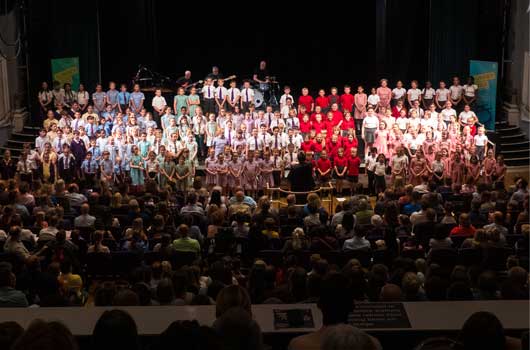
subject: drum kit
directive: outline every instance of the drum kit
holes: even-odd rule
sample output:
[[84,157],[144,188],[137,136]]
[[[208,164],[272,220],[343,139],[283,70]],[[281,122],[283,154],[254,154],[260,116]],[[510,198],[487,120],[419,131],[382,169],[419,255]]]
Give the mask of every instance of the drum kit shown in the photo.
[[[275,76],[270,76],[272,77],[268,77],[267,82],[263,83],[258,83],[254,84],[253,88],[254,92],[254,104],[257,109],[261,109],[269,105],[274,108],[279,107],[278,96],[280,89],[280,85]],[[267,101],[267,95],[269,95]]]

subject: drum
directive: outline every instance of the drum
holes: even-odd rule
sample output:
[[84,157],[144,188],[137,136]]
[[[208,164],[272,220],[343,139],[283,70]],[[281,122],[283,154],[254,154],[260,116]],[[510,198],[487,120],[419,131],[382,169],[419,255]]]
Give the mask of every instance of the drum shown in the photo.
[[270,88],[270,84],[268,83],[259,83],[259,90],[263,91],[264,92],[269,90]]
[[256,108],[259,108],[264,102],[264,97],[263,93],[259,90],[257,89],[253,89],[254,91],[254,104]]

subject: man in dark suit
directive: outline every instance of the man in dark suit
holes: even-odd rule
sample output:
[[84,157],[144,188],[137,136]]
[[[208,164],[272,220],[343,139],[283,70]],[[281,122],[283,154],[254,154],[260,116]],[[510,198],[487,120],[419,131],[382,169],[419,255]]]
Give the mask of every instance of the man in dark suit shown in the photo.
[[[298,160],[299,164],[295,165],[291,170],[288,176],[288,179],[290,183],[291,191],[296,192],[307,192],[313,190],[315,186],[313,175],[312,165],[306,161],[306,156],[305,152],[300,152],[298,155]],[[306,202],[306,194],[302,195],[296,195],[296,202],[301,204]]]

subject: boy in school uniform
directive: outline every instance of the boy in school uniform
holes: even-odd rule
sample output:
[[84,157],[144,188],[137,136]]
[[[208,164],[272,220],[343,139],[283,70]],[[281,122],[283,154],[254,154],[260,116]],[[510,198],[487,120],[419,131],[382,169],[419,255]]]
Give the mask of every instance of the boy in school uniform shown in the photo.
[[248,112],[249,110],[250,105],[253,104],[254,98],[254,90],[250,88],[250,83],[248,80],[244,82],[244,87],[241,91],[241,100],[240,98],[241,105],[241,109],[243,113]]
[[353,112],[354,99],[354,95],[351,94],[351,88],[349,85],[345,85],[344,88],[344,93],[341,97],[340,101],[342,110],[345,111]]
[[203,110],[205,114],[214,113],[215,113],[215,89],[212,78],[208,78],[205,82],[203,87],[201,91],[203,95]]
[[127,88],[126,84],[121,84],[120,91],[117,97],[118,105],[118,109],[120,113],[124,114],[129,106],[130,100],[130,94],[127,90]]
[[284,93],[280,98],[280,102],[279,100],[280,105],[280,109],[282,109],[286,104],[287,97],[294,101],[294,99],[292,95],[290,94],[291,90],[289,86],[285,86],[284,89]]
[[155,91],[155,96],[154,96],[152,101],[153,113],[154,121],[158,124],[160,124],[160,118],[164,113],[166,106],[167,108],[167,103],[165,99],[162,95],[162,93],[161,89],[157,88]]
[[224,80],[220,78],[217,82],[218,86],[215,90],[215,94],[216,110],[218,112],[223,109],[226,109],[226,104],[228,91],[224,85]]
[[235,111],[235,107],[238,106],[240,98],[241,98],[241,92],[236,86],[236,82],[237,81],[233,80],[230,83],[230,87],[227,91],[227,98],[226,109],[229,111],[233,112]]

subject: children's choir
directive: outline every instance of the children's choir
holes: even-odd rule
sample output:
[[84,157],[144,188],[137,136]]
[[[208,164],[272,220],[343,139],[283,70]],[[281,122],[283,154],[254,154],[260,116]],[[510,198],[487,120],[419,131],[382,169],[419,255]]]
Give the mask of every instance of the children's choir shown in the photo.
[[496,157],[481,124],[473,111],[477,88],[471,77],[463,87],[456,76],[448,90],[443,80],[435,91],[431,82],[426,82],[422,90],[414,79],[407,90],[399,80],[392,90],[386,78],[367,96],[363,87],[358,86],[354,95],[350,86],[344,86],[342,95],[335,86],[328,93],[321,88],[316,97],[311,96],[308,88],[303,87],[297,100],[291,94],[290,88],[286,86],[277,111],[269,106],[264,110],[255,110],[253,102],[253,91],[247,81],[240,90],[233,79],[228,90],[222,81],[207,80],[199,95],[194,86],[187,95],[182,87],[169,105],[160,90],[156,91],[149,110],[139,86],[135,85],[130,93],[124,83],[118,91],[112,81],[107,92],[98,84],[90,97],[81,84],[78,92],[71,91],[70,85],[62,88],[55,83],[53,91],[44,82],[38,97],[44,120],[33,150],[28,144],[16,165],[6,150],[0,166],[2,178],[10,178],[18,174],[23,180],[40,179],[45,182],[53,182],[60,178],[68,182],[83,180],[92,183],[98,179],[111,183],[128,182],[132,188],[140,188],[148,181],[156,182],[161,188],[169,186],[182,192],[192,187],[199,161],[204,164],[205,182],[207,186],[221,185],[227,192],[240,186],[253,195],[269,187],[279,187],[291,168],[297,165],[297,152],[304,151],[313,165],[315,178],[321,183],[333,182],[338,192],[349,189],[352,193],[363,189],[359,183],[360,169],[364,165],[368,193],[375,194],[385,189],[387,180],[419,186],[427,181],[453,186],[461,191],[472,191],[478,182],[503,183],[506,170],[502,156]]

